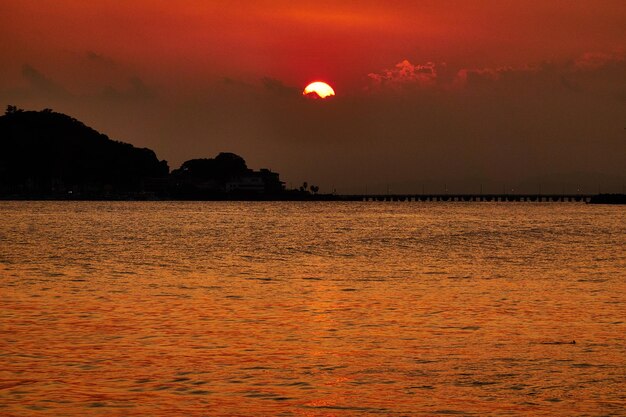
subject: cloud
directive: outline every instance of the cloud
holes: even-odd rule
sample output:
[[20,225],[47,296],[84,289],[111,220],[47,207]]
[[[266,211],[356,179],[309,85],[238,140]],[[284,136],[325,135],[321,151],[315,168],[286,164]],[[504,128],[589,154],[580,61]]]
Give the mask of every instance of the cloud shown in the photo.
[[503,68],[485,68],[477,69],[479,68],[469,69],[465,68],[460,70],[457,74],[457,82],[466,83],[470,82],[491,81],[496,81],[502,78],[503,73],[514,71],[509,67]]
[[505,67],[485,68],[464,68],[459,70],[454,78],[452,85],[456,88],[467,88],[487,86],[493,87],[496,84],[522,84],[532,82],[544,69],[532,66],[516,67],[504,66]]
[[391,69],[386,69],[381,72],[368,74],[368,78],[373,82],[375,86],[388,86],[395,87],[405,85],[416,85],[422,87],[428,87],[436,85],[438,81],[438,71],[440,67],[446,67],[446,63],[438,64],[431,62],[415,65],[405,59],[397,64]]
[[452,68],[448,65],[429,62],[421,64],[413,64],[407,60],[403,60],[390,69],[368,74],[370,83],[367,89],[371,91],[388,90],[392,91],[431,90],[435,88],[440,92],[453,92],[463,90],[486,89],[493,93],[510,94],[512,90],[525,94],[530,93],[560,90],[578,93],[593,94],[608,97],[623,102],[626,95],[626,57],[623,51],[609,53],[603,52],[588,52],[572,60],[557,62],[548,61],[537,64],[529,64],[521,66],[504,66],[475,68]]
[[100,102],[104,104],[112,102],[137,102],[153,100],[159,95],[156,88],[146,83],[142,78],[135,76],[126,78],[121,82],[114,82],[110,79],[103,83],[94,91],[70,91],[62,84],[44,74],[30,64],[24,64],[21,69],[21,76],[28,82],[24,87],[0,90],[0,99],[18,103],[25,102],[31,102],[40,105],[59,106],[59,103],[88,103]]
[[261,81],[266,90],[279,96],[298,96],[300,90],[297,88],[285,85],[282,81],[268,77],[263,77]]
[[21,74],[29,83],[34,93],[50,97],[64,97],[70,94],[60,85],[40,72],[36,69],[26,63],[22,68]]
[[107,68],[113,68],[117,66],[116,62],[111,58],[107,56],[97,53],[93,51],[88,51],[84,54],[84,58],[89,62],[93,64]]
[[614,53],[588,53],[583,55],[573,62],[564,76],[567,78],[567,81],[580,91],[608,97],[621,103],[626,103],[624,99],[626,96],[626,55],[622,52],[616,52]]
[[608,53],[600,52],[589,52],[582,55],[575,60],[572,65],[574,70],[586,72],[587,71],[593,71],[607,67],[619,62],[624,62],[625,57],[623,52]]
[[156,97],[156,91],[151,87],[147,85],[138,77],[133,77],[129,80],[131,85],[131,95],[137,98],[146,99],[150,99]]

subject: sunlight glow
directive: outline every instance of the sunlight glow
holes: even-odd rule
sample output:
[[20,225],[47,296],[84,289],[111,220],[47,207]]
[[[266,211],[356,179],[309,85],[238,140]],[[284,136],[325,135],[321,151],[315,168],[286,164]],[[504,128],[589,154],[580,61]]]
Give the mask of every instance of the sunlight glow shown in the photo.
[[309,84],[303,91],[303,95],[307,96],[311,94],[317,95],[320,98],[324,98],[336,95],[332,87],[326,83],[321,81],[317,81]]

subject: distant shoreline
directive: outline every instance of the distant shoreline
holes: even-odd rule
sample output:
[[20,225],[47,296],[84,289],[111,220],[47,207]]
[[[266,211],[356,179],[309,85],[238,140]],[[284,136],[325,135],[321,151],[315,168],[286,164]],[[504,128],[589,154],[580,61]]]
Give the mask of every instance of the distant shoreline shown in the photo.
[[298,202],[423,202],[494,203],[522,202],[527,203],[561,203],[614,204],[621,205],[626,204],[626,194],[486,194],[398,194],[378,195],[348,194],[344,195],[332,194],[321,194],[285,193],[276,195],[255,194],[235,195],[223,195],[207,196],[203,198],[174,198],[145,194],[105,196],[71,195],[73,196],[14,195],[0,196],[0,201],[167,201],[210,201],[287,202],[291,201]]

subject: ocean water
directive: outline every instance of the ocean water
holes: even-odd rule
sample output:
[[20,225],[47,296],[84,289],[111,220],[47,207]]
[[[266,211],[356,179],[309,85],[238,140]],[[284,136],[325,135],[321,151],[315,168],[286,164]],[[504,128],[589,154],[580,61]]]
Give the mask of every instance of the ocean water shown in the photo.
[[0,202],[0,416],[385,416],[488,415],[601,416],[626,415],[626,208],[568,203],[398,203],[93,202]]

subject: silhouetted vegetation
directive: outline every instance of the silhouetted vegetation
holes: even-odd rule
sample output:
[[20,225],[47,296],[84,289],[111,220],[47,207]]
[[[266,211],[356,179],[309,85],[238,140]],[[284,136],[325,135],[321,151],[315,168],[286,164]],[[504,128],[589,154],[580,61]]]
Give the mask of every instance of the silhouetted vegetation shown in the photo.
[[166,161],[159,161],[152,150],[145,148],[137,148],[129,144],[115,141],[69,116],[46,109],[42,111],[24,111],[14,106],[8,106],[5,115],[0,118],[0,193],[7,195],[38,197],[46,198],[70,194],[95,197],[119,196],[129,193],[155,192],[159,182],[167,178],[169,168]]
[[171,195],[176,198],[207,199],[254,198],[252,199],[279,197],[285,193],[284,185],[279,179],[279,174],[263,168],[259,171],[254,171],[248,168],[244,159],[234,153],[220,153],[215,158],[203,159],[195,159],[184,162],[179,169],[174,170],[171,175]]
[[224,181],[235,177],[244,175],[250,172],[243,158],[233,153],[219,153],[216,158],[208,159],[194,159],[184,162],[179,169],[173,171],[172,175],[183,178],[202,180],[211,180]]

